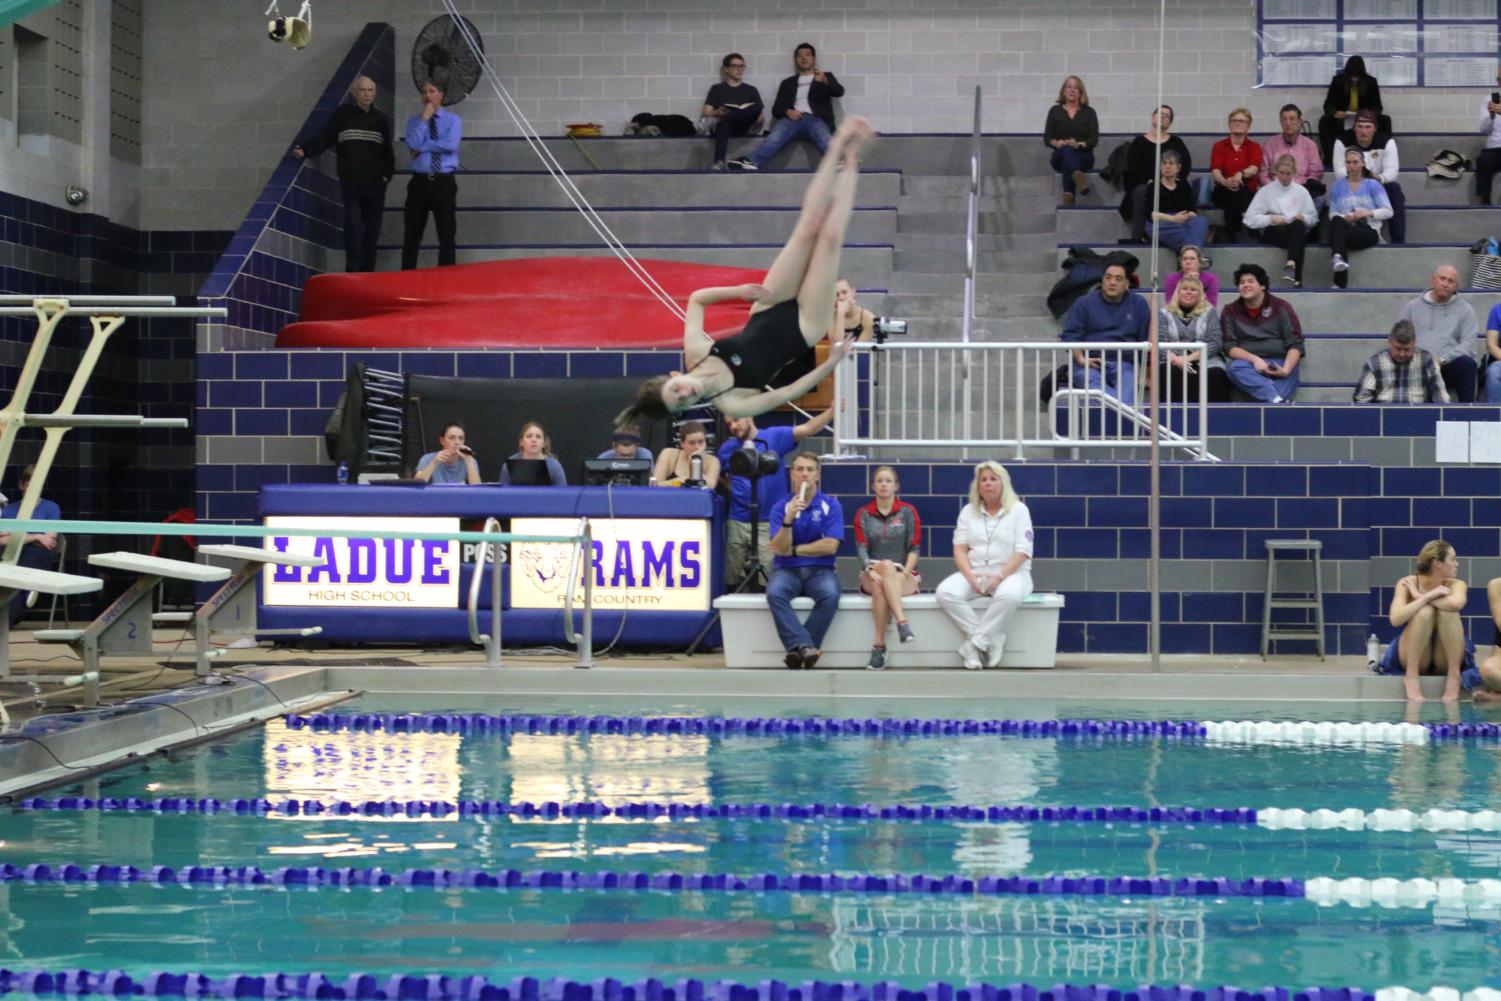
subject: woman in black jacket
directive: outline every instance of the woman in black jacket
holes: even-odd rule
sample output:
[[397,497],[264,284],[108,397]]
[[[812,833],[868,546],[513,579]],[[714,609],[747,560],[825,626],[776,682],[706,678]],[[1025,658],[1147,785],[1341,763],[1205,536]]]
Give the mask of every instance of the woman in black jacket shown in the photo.
[[1150,129],[1132,140],[1127,153],[1124,179],[1124,193],[1119,209],[1120,215],[1130,226],[1130,237],[1133,242],[1146,243],[1145,231],[1148,213],[1145,196],[1149,186],[1157,176],[1157,149],[1177,152],[1180,162],[1180,180],[1187,184],[1192,166],[1191,156],[1182,139],[1171,134],[1174,112],[1171,106],[1164,104],[1152,113]]
[[1348,58],[1343,70],[1331,78],[1319,123],[1320,146],[1326,165],[1330,164],[1335,140],[1352,124],[1356,112],[1367,107],[1378,113],[1378,131],[1388,135],[1392,131],[1391,118],[1384,115],[1378,79],[1367,74],[1362,55],[1353,55]]

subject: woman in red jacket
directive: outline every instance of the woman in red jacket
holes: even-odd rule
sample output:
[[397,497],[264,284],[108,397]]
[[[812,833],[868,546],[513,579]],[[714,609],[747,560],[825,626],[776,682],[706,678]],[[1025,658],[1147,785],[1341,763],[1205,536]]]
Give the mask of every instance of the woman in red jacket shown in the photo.
[[1248,137],[1253,117],[1247,108],[1239,107],[1230,112],[1228,119],[1228,137],[1216,143],[1211,151],[1212,203],[1224,211],[1224,239],[1236,243],[1240,238],[1243,216],[1261,182],[1259,175],[1263,154],[1260,145]]

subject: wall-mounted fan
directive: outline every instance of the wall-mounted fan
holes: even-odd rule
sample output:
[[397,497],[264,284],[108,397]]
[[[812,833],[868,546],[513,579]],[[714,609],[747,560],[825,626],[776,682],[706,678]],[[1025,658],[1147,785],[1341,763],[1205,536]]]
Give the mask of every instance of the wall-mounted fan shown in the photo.
[[[466,18],[460,18],[462,29],[452,15],[442,15],[427,23],[418,34],[412,50],[412,72],[414,84],[418,89],[426,80],[434,80],[444,88],[444,106],[456,104],[469,95],[478,82],[482,73],[479,55],[483,53],[483,43],[475,26]],[[477,54],[466,39],[466,33],[480,49]]]

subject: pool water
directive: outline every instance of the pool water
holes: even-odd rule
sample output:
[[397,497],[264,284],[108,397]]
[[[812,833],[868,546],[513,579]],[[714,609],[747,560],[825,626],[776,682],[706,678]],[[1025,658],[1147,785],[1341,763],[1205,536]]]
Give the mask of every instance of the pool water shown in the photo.
[[[0,883],[4,966],[209,972],[444,973],[498,977],[780,979],[1139,984],[1458,987],[1501,986],[1501,910],[1475,905],[1396,909],[1233,898],[1018,897],[524,890],[206,888]],[[47,795],[98,796],[699,803],[817,803],[1458,809],[1493,809],[1501,786],[1501,747],[1456,744],[1394,747],[1217,747],[1171,740],[769,738],[677,736],[474,736],[296,731],[280,722],[166,759],[153,759]],[[1243,826],[1049,823],[866,822],[845,820],[390,818],[9,811],[0,817],[0,863],[298,865],[660,872],[1265,877],[1494,878],[1501,874],[1501,836],[1470,833],[1268,830]],[[1283,703],[1225,713],[1199,704],[1069,706],[1066,716],[1211,718],[1400,719],[1391,709]],[[1046,718],[1062,714],[1053,705],[924,702],[918,704],[809,706],[816,714]],[[430,699],[429,711],[623,711],[618,703],[524,704]],[[340,712],[413,707],[407,698],[347,703]],[[675,712],[726,711],[726,706],[684,702]]]

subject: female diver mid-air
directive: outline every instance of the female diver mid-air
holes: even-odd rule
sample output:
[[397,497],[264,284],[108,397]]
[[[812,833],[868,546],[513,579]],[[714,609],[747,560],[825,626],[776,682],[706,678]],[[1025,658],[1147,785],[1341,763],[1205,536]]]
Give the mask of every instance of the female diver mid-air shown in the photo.
[[[711,401],[727,417],[753,417],[803,395],[817,384],[846,356],[854,343],[848,340],[833,344],[827,360],[788,386],[767,390],[768,383],[783,365],[819,343],[826,335],[834,306],[842,243],[855,203],[860,151],[876,136],[867,119],[851,116],[838,129],[808,187],[794,231],[765,277],[764,284],[700,289],[689,296],[684,324],[684,358],[687,370],[649,379],[640,386],[635,402],[617,418],[617,423],[633,423],[642,418],[656,420]],[[752,301],[749,319],[741,333],[714,342],[704,331],[704,307],[735,299]]]

